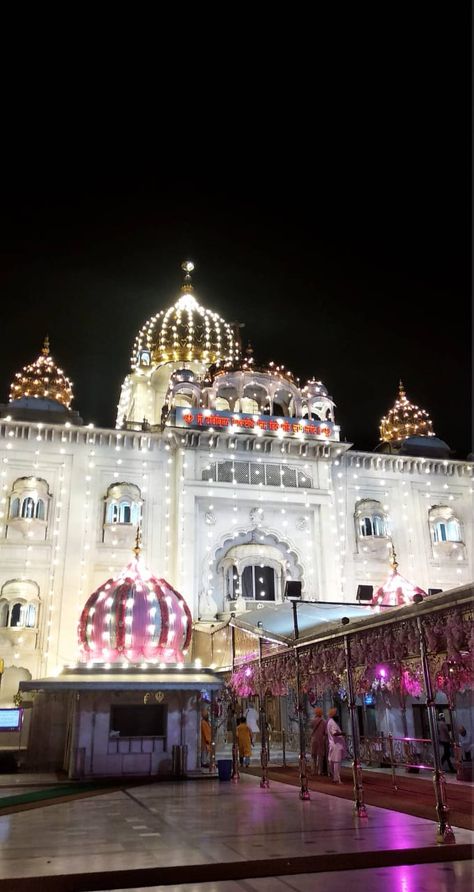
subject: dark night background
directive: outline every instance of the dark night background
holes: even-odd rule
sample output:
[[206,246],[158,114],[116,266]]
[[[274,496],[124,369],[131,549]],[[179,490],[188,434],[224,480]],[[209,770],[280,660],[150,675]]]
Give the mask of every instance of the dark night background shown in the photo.
[[188,257],[195,262],[194,284],[199,301],[226,319],[244,321],[243,342],[252,341],[256,359],[282,362],[301,378],[320,377],[337,403],[336,420],[354,447],[371,450],[377,444],[379,419],[393,404],[401,375],[410,399],[430,412],[435,432],[452,446],[454,458],[466,458],[471,446],[470,301],[470,153],[469,16],[468,4],[422,4],[382,17],[373,5],[370,31],[349,21],[332,45],[316,32],[310,55],[293,43],[293,59],[251,81],[229,83],[225,97],[209,93],[205,115],[202,98],[189,97],[191,122],[164,120],[165,111],[147,132],[129,127],[127,144],[89,117],[73,132],[74,102],[70,100],[61,141],[52,148],[53,134],[41,110],[41,130],[30,128],[34,147],[10,143],[2,174],[0,277],[3,310],[0,363],[0,403],[7,400],[12,375],[39,354],[44,335],[49,332],[53,356],[75,384],[74,409],[98,426],[114,426],[117,401],[136,332],[148,317],[176,300],[181,280],[180,262]]

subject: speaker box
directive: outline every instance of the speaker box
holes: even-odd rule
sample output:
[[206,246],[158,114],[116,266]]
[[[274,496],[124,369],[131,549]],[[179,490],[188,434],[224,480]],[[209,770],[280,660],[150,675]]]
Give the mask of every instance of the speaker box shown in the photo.
[[357,593],[356,600],[360,602],[363,601],[371,601],[373,597],[373,585],[359,585],[357,589]]
[[436,588],[428,588],[428,595],[434,595],[442,592],[443,590],[444,589]]
[[287,581],[285,584],[285,590],[284,594],[286,598],[292,598],[297,599],[301,598],[301,593],[302,585],[301,581]]

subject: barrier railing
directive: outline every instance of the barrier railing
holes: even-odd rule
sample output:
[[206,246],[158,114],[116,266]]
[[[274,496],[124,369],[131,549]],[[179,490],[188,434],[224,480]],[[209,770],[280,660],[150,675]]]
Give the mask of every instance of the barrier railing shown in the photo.
[[[394,737],[390,734],[376,737],[360,737],[360,757],[362,764],[369,766],[387,767],[391,769],[393,786],[395,790],[397,789],[395,768],[403,767],[409,771],[434,770],[433,745],[431,739],[404,737]],[[349,758],[353,758],[353,751],[352,738],[347,735],[346,740]]]

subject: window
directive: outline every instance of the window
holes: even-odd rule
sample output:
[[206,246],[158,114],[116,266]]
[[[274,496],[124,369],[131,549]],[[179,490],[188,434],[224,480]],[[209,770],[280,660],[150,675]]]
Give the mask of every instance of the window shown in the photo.
[[21,629],[26,628],[35,629],[37,625],[40,598],[38,584],[32,580],[24,579],[12,579],[3,584],[0,594],[0,628],[8,628]]
[[36,505],[36,509],[35,514],[36,518],[40,520],[44,520],[45,518],[45,514],[44,503],[42,499],[39,499]]
[[25,616],[25,626],[28,628],[36,628],[36,606],[32,604],[28,604],[24,612]]
[[11,524],[12,530],[21,530],[23,526],[22,521],[30,521],[27,526],[29,535],[45,537],[45,523],[48,511],[48,502],[51,497],[47,481],[41,478],[31,477],[24,477],[15,480],[10,498],[9,521],[18,521]]
[[110,732],[115,732],[114,736],[125,737],[165,737],[167,722],[167,704],[134,705],[116,705],[111,706],[110,723]]
[[356,503],[354,515],[357,539],[364,540],[364,550],[378,550],[389,536],[389,529],[388,518],[379,501],[374,499],[363,499]]
[[242,596],[246,599],[250,599],[258,601],[275,601],[275,574],[273,568],[267,566],[257,565],[253,565],[244,567],[242,578]]
[[224,461],[207,465],[202,472],[202,479],[208,481],[243,484],[299,488],[312,488],[312,480],[307,472],[285,464],[235,461]]
[[438,520],[434,525],[433,532],[434,542],[447,542],[445,541],[457,542],[461,542],[461,534],[459,522],[454,519],[447,521]]
[[114,484],[109,487],[107,493],[105,500],[106,504],[105,509],[105,525],[131,525],[136,526],[140,521],[143,503],[141,496],[140,489],[134,484],[124,482],[119,484]]
[[6,627],[8,624],[9,607],[8,602],[2,601],[0,604],[0,627]]
[[429,525],[431,534],[432,544],[436,547],[435,551],[447,557],[450,555],[458,557],[464,553],[463,533],[461,523],[451,507],[444,505],[435,505],[430,508],[429,513]]
[[10,511],[10,517],[12,518],[16,518],[19,516],[20,512],[20,499],[17,497],[11,500]]
[[32,497],[26,497],[23,501],[21,512],[22,518],[30,519],[34,517],[35,505],[34,501]]
[[371,536],[386,537],[386,531],[384,518],[378,515],[371,516],[373,517],[366,516],[361,518],[359,522],[360,526],[360,535],[364,537],[367,536]]
[[14,603],[11,609],[10,622],[10,627],[17,627],[23,625],[23,615],[22,617],[23,609],[23,605],[20,603]]

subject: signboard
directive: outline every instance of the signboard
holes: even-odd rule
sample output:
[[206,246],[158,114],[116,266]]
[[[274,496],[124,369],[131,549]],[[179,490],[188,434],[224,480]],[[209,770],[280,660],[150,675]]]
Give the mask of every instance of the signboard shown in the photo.
[[0,708],[0,732],[15,731],[20,731],[22,723],[23,711],[21,708]]
[[339,427],[332,422],[264,415],[257,415],[219,411],[215,410],[177,407],[175,411],[175,426],[195,430],[213,430],[217,432],[223,431],[230,434],[249,433],[271,435],[281,438],[296,438],[328,441],[339,439]]

